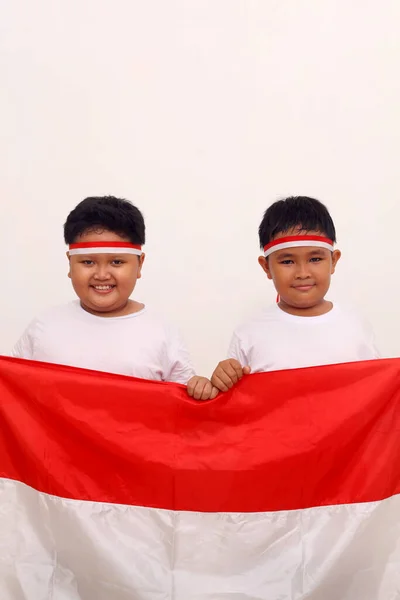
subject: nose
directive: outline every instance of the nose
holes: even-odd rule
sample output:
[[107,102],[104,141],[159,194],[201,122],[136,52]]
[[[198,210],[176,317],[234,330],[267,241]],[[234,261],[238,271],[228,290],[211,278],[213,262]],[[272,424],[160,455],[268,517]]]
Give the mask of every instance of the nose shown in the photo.
[[110,274],[108,265],[97,264],[96,270],[94,274],[94,279],[101,281],[104,281],[109,279],[110,278]]
[[296,278],[299,279],[309,279],[311,276],[310,267],[310,263],[307,261],[301,261],[301,262],[297,264],[296,274]]

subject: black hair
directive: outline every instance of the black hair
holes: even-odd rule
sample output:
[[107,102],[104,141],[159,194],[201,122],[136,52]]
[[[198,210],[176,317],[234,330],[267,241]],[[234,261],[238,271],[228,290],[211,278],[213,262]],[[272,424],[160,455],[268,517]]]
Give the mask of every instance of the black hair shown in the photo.
[[275,238],[279,233],[283,233],[297,226],[303,231],[319,231],[334,242],[336,242],[336,233],[333,221],[325,205],[313,198],[302,196],[293,196],[284,199],[278,200],[267,209],[259,227],[259,233],[260,247],[263,248]]
[[128,239],[131,243],[135,244],[144,245],[145,241],[145,225],[143,216],[139,209],[133,205],[130,201],[112,196],[106,196],[102,197],[90,197],[86,198],[82,201],[70,212],[64,225],[64,238],[66,244],[74,244],[79,236],[86,232],[100,228],[117,234]]

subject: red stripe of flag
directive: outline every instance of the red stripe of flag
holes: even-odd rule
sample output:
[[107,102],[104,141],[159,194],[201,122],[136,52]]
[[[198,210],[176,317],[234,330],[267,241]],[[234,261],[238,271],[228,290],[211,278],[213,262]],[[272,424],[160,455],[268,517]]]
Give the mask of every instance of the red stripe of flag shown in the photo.
[[0,363],[0,476],[20,481],[38,490],[62,497],[178,510],[247,512],[292,509],[380,500],[400,492],[400,360],[394,359],[251,375],[244,378],[234,389],[211,402],[199,403],[190,400],[183,386],[2,357]]

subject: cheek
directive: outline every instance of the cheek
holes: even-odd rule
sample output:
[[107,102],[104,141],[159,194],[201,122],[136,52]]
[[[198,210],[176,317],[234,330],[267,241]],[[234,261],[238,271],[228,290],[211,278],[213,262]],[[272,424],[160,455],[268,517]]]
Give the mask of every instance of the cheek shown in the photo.
[[330,282],[329,281],[331,277],[331,266],[327,261],[322,267],[320,266],[314,270],[315,276],[315,278],[320,280],[321,282],[324,281]]
[[90,276],[89,270],[83,270],[80,266],[76,265],[71,265],[70,272],[70,277],[72,282],[75,287],[78,287],[83,285],[86,284]]
[[115,274],[115,278],[118,284],[122,288],[131,288],[135,285],[137,278],[137,270],[130,268],[128,269],[120,270]]
[[271,274],[274,281],[275,282],[284,285],[286,281],[287,282],[291,281],[292,277],[291,270],[289,267],[285,268],[280,265],[276,265],[271,268]]

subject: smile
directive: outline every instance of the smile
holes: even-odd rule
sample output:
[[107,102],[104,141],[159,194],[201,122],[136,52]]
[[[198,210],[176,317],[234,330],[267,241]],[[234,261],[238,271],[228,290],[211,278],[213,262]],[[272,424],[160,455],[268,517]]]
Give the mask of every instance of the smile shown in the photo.
[[316,285],[314,284],[310,284],[312,285],[294,286],[293,286],[295,289],[301,292],[305,292],[310,290]]
[[91,286],[96,292],[101,293],[108,293],[112,291],[116,286],[114,285],[93,285]]

